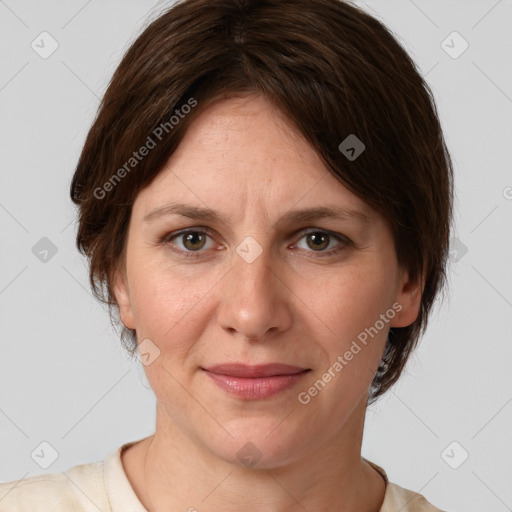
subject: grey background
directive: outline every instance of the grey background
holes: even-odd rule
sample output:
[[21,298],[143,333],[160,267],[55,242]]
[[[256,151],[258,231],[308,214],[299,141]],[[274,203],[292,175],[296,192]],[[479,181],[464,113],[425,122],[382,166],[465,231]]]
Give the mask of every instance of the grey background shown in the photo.
[[[145,0],[34,1],[0,0],[0,233],[0,481],[6,482],[37,474],[62,471],[77,464],[100,460],[123,443],[150,435],[154,430],[155,399],[138,361],[129,362],[102,306],[95,301],[89,291],[86,262],[74,248],[74,209],[68,197],[69,184],[83,142],[105,88],[123,53],[149,20],[170,3]],[[450,272],[450,289],[399,384],[368,411],[362,455],[384,467],[391,481],[425,495],[436,506],[453,512],[512,511],[512,441],[512,391],[510,365],[512,358],[512,166],[510,156],[512,125],[512,1],[375,0],[358,3],[392,29],[414,58],[433,89],[456,171],[456,229]],[[58,42],[58,50],[43,60],[30,45],[45,30]],[[45,469],[30,456],[45,441],[57,451],[59,457]],[[464,43],[455,36],[442,43],[455,30],[469,43],[469,48],[455,59],[445,51],[458,52]],[[58,252],[48,252],[46,263],[35,256],[49,244],[40,238],[49,238]],[[466,451],[470,455],[456,470],[449,466],[459,465]],[[43,445],[47,457],[53,452]]]

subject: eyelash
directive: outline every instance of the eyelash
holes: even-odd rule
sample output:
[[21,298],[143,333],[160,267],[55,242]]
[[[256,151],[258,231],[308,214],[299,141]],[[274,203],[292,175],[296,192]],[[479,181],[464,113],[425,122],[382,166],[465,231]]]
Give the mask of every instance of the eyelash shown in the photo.
[[[321,229],[315,228],[307,228],[307,231],[301,230],[302,235],[299,240],[310,234],[323,234],[335,239],[343,244],[342,246],[327,252],[319,251],[315,257],[321,257],[334,256],[338,254],[347,247],[353,247],[354,243],[348,238],[346,236]],[[200,228],[192,227],[175,232],[164,234],[158,241],[158,245],[164,246],[171,243],[173,239],[191,233],[206,235],[213,238],[213,233],[207,228]],[[196,251],[184,251],[180,249],[171,249],[174,251],[179,253],[185,257],[194,258],[200,257],[201,252],[205,252],[200,249]],[[312,250],[306,252],[317,252]]]

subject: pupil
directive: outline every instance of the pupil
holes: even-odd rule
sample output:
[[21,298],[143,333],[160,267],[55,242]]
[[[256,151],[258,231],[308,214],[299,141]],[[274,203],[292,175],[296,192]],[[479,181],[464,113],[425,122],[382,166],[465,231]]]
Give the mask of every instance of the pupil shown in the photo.
[[[196,240],[202,238],[202,235],[198,233],[190,233],[186,235],[185,236],[185,246],[192,249],[200,249],[204,243],[204,239],[202,244],[201,245],[201,240]],[[199,246],[200,247],[194,246],[199,242]],[[189,244],[193,245],[191,246],[193,247],[189,247]]]
[[313,242],[314,246],[314,248],[325,248],[328,244],[328,238],[327,236],[323,234],[318,233],[316,234],[311,234],[310,236]]

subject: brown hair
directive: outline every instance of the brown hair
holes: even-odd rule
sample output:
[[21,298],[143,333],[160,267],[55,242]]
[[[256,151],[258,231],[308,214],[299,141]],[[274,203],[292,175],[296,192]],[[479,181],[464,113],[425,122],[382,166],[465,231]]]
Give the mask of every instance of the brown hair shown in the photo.
[[[96,298],[109,305],[110,318],[119,309],[112,289],[114,272],[124,260],[124,249],[132,205],[138,193],[155,178],[195,117],[215,99],[254,92],[265,96],[292,121],[325,163],[326,167],[342,184],[389,220],[392,229],[398,261],[415,281],[425,275],[419,316],[411,326],[390,330],[383,358],[372,384],[370,403],[397,381],[408,358],[424,330],[436,296],[446,283],[446,267],[452,219],[453,173],[451,160],[444,140],[432,92],[404,48],[381,22],[345,0],[185,0],[175,5],[151,22],[127,51],[112,78],[82,150],[70,188],[71,198],[80,210],[76,246],[90,261],[90,282]],[[366,147],[356,159],[350,160],[338,147],[349,134],[355,134]],[[136,331],[122,327],[121,342],[133,354],[137,345]],[[144,158],[133,155],[141,147],[147,147]]]

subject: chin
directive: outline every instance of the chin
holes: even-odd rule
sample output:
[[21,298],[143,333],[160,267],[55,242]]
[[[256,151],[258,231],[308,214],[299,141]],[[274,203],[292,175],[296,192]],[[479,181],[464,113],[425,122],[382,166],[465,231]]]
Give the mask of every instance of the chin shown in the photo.
[[308,445],[304,443],[304,439],[312,439],[309,435],[304,433],[303,429],[294,430],[294,426],[288,425],[284,426],[286,415],[281,418],[257,422],[253,419],[229,425],[226,429],[231,433],[232,437],[223,430],[222,439],[218,439],[218,444],[213,445],[214,436],[208,436],[204,443],[217,457],[240,468],[257,469],[270,469],[284,466],[295,461],[301,457],[307,449]]

